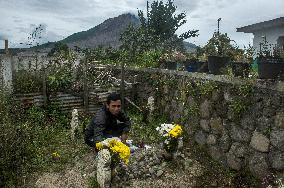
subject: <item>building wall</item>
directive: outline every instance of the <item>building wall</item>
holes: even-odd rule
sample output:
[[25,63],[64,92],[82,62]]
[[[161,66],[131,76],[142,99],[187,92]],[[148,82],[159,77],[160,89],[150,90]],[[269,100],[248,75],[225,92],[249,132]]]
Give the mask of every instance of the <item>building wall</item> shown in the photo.
[[266,41],[267,39],[268,44],[276,45],[277,44],[277,40],[279,37],[280,36],[284,36],[284,26],[276,28],[271,28],[255,32],[254,34],[253,45],[257,50],[258,53],[260,48],[260,43],[262,43],[264,41],[263,36],[266,36]]
[[14,71],[23,70],[21,69],[28,70],[37,70],[41,69],[42,66],[47,64],[49,60],[46,56],[37,55],[39,56],[33,55],[15,55],[17,56],[13,56],[13,59],[12,57]]

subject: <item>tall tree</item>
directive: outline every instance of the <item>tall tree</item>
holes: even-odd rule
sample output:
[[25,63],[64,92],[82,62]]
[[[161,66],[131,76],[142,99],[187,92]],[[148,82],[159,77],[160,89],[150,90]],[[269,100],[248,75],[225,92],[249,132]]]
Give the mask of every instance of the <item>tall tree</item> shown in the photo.
[[186,15],[183,11],[183,13],[176,14],[177,8],[174,4],[173,0],[169,0],[165,3],[162,1],[153,1],[149,8],[147,3],[147,12],[145,17],[143,10],[138,10],[139,19],[141,23],[141,27],[136,29],[143,33],[143,39],[144,43],[149,44],[153,44],[149,47],[161,48],[164,50],[182,49],[183,45],[182,40],[192,37],[198,36],[198,30],[190,30],[178,36],[176,35],[176,31],[184,24],[186,23]]

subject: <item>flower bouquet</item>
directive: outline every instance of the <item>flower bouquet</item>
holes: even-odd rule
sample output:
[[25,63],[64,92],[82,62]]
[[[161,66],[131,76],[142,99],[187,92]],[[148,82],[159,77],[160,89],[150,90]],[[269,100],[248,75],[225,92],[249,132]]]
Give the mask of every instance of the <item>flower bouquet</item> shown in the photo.
[[182,137],[183,131],[181,126],[177,124],[160,124],[162,125],[156,128],[156,129],[162,137],[164,141],[163,144],[164,147],[167,152],[172,153],[176,152],[178,149],[179,144],[182,140]]
[[127,165],[129,161],[130,153],[130,149],[128,146],[121,142],[122,141],[118,138],[109,138],[105,140],[100,142],[96,143],[96,147],[98,150],[107,149],[109,150],[112,156],[112,160],[113,160],[116,162],[121,161],[125,163]]

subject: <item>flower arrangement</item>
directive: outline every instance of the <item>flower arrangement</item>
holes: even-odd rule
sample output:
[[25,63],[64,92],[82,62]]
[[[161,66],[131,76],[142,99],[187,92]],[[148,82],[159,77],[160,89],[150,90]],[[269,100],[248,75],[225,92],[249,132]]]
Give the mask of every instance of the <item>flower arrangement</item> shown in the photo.
[[167,124],[163,123],[165,124],[160,124],[162,125],[156,128],[156,129],[162,137],[164,140],[164,146],[167,152],[173,152],[177,150],[179,140],[182,140],[182,136],[183,132],[181,125],[177,124]]
[[96,143],[96,148],[99,150],[105,149],[109,149],[109,150],[114,157],[114,161],[116,159],[118,159],[122,161],[127,165],[129,161],[130,153],[130,149],[128,146],[121,142],[119,138],[109,138],[101,142]]

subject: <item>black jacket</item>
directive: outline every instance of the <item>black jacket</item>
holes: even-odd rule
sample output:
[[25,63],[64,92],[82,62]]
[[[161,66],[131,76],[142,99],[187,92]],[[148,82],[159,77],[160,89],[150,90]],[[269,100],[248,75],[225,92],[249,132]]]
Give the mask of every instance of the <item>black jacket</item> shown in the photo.
[[85,131],[85,140],[86,144],[92,147],[95,147],[95,143],[99,142],[110,136],[113,137],[118,137],[122,135],[122,133],[126,133],[129,132],[131,123],[130,124],[130,119],[127,117],[125,113],[121,112],[116,116],[112,115],[105,106],[99,110],[88,126]]

